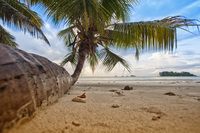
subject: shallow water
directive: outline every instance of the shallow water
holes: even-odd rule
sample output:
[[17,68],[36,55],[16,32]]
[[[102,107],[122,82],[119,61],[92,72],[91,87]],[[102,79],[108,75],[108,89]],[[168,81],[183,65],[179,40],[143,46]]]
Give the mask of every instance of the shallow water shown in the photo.
[[106,82],[121,81],[130,81],[128,82],[134,81],[132,82],[137,81],[151,81],[155,82],[168,81],[183,81],[183,82],[185,81],[200,82],[200,77],[154,77],[148,76],[144,77],[146,76],[132,77],[108,77],[110,76],[106,77],[100,77],[92,76],[90,77],[80,77],[78,81],[90,81],[94,82],[92,81],[99,82]]

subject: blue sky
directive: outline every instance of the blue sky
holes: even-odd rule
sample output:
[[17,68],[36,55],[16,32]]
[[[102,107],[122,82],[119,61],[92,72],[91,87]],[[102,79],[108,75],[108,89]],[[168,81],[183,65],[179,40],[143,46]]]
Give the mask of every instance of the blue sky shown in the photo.
[[[182,30],[178,30],[178,48],[172,53],[160,51],[155,51],[143,52],[140,56],[139,61],[135,60],[134,51],[130,50],[126,51],[119,51],[115,50],[116,53],[126,59],[128,62],[132,71],[131,74],[125,71],[124,75],[149,76],[158,76],[158,73],[162,71],[175,71],[179,72],[183,71],[187,71],[200,76],[200,37],[200,33],[197,32],[197,28],[190,28],[189,30],[199,35],[198,37],[190,33],[188,33]],[[139,4],[136,5],[131,13],[130,21],[149,21],[157,19],[161,19],[168,16],[179,15],[185,16],[187,18],[194,18],[200,20],[200,0],[140,0]],[[62,40],[58,39],[57,36],[58,31],[64,28],[64,26],[56,27],[52,24],[50,19],[47,20],[45,16],[43,16],[43,9],[33,8],[43,17],[45,24],[43,28],[42,28],[45,34],[51,43],[51,48],[43,41],[39,39],[34,38],[28,34],[24,34],[20,31],[14,31],[9,28],[6,28],[16,37],[16,41],[19,45],[19,48],[28,52],[38,54],[42,56],[46,57],[52,61],[59,64],[63,58],[68,52]],[[112,72],[106,72],[104,68],[100,65],[93,74],[89,67],[86,63],[82,72],[82,76],[112,76],[116,75],[121,76],[123,72],[124,68],[120,64],[115,67]],[[73,73],[73,69],[69,63],[65,67],[69,73]]]

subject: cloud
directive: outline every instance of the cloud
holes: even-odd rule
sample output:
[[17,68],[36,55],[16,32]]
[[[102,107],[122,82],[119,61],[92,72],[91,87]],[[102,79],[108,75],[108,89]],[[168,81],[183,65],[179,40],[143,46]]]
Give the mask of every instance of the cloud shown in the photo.
[[46,23],[45,24],[45,28],[50,29],[50,24]]
[[178,12],[180,14],[188,14],[186,15],[194,13],[195,11],[200,10],[199,7],[200,9],[200,0],[196,0],[198,1],[191,2],[191,4],[187,5]]
[[134,57],[133,55],[129,55],[126,57],[129,61],[132,69],[132,73],[137,76],[156,76],[160,73],[159,72],[167,70],[168,71],[187,71],[192,72],[195,74],[200,75],[200,65],[199,60],[197,60],[199,56],[195,54],[193,56],[189,56],[190,57],[189,58],[185,58],[189,55],[185,55],[180,51],[177,52],[172,54],[165,52],[143,53],[145,54],[141,55],[140,59],[137,63],[137,61],[131,61],[130,63],[130,59],[133,59]]
[[170,70],[177,71],[191,71],[195,73],[196,74],[200,75],[199,69],[200,65],[200,63],[195,61],[191,61],[192,58],[193,58],[195,57],[186,58],[185,57],[189,55],[185,55],[181,53],[183,52],[179,52],[178,51],[177,56],[175,59],[173,56],[166,54],[163,55],[162,53],[157,53],[156,52],[157,56],[154,56],[154,53],[149,61],[158,62],[161,64],[159,65],[155,65],[155,69],[160,70],[167,70],[172,71]]
[[176,66],[178,65],[172,66],[174,65],[170,66],[166,66],[168,67],[164,66],[166,67],[160,67],[155,69],[178,69],[176,70],[181,69],[187,69],[196,68],[200,68],[200,63],[195,63],[197,64],[190,64],[192,65],[188,64],[182,65]]
[[[16,40],[16,41],[19,45],[19,48],[27,52],[37,54],[45,57],[56,63],[60,62],[63,58],[68,52],[67,48],[64,45],[63,41],[58,39],[57,36],[58,30],[57,30],[53,28],[47,23],[46,22],[44,29],[44,33],[47,37],[50,42],[51,46],[45,43],[45,41],[36,38],[32,36],[28,33],[24,34],[23,32],[19,31],[14,31],[7,27],[5,27],[11,34],[15,36]],[[47,26],[47,30],[46,28]]]

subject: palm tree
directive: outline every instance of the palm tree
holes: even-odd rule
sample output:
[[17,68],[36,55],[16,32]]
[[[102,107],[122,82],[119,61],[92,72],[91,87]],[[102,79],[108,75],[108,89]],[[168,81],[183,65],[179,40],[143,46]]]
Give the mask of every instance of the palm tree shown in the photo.
[[66,45],[71,49],[71,53],[67,54],[61,64],[62,66],[69,62],[75,65],[75,69],[72,75],[73,81],[72,85],[76,82],[83,68],[85,61],[88,61],[93,72],[98,64],[100,59],[103,65],[106,66],[107,70],[110,71],[114,68],[117,63],[121,63],[129,72],[130,70],[128,64],[125,60],[110,50],[110,48],[127,49],[135,49],[135,54],[138,60],[139,56],[139,52],[142,50],[150,50],[154,49],[159,50],[172,50],[176,47],[177,43],[176,29],[179,28],[185,30],[183,26],[199,26],[194,22],[197,20],[191,19],[186,19],[181,16],[174,16],[165,18],[161,20],[150,21],[146,22],[128,22],[130,14],[130,9],[137,4],[138,0],[31,0],[31,4],[39,3],[45,6],[48,17],[53,18],[53,20],[57,25],[61,22],[68,26],[68,27],[63,30],[59,32],[58,36],[64,40]]
[[[28,31],[32,36],[36,36],[43,39],[48,45],[49,43],[49,42],[43,33],[41,29],[40,29],[43,24],[43,23],[41,19],[35,11],[30,10],[28,6],[18,0],[0,0],[0,19],[1,19],[3,24],[6,24],[11,27],[15,26],[21,30],[24,30],[24,32]],[[0,25],[0,43],[3,43],[12,46],[16,47],[18,44],[15,42],[13,41],[15,40],[14,36],[13,36]],[[25,0],[24,0],[24,2],[29,2]]]

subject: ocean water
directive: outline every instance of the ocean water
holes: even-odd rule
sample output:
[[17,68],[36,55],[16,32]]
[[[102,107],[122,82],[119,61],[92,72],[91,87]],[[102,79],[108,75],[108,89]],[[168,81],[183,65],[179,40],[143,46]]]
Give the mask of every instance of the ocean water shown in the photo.
[[82,82],[82,81],[99,82],[105,82],[122,81],[129,82],[133,81],[131,82],[138,81],[136,82],[141,81],[157,82],[168,81],[185,81],[200,82],[200,77],[158,77],[160,76],[156,77],[146,76],[130,77],[116,77],[112,76],[114,77],[109,76],[105,77],[101,76],[97,77],[98,76],[92,76],[88,77],[80,77],[78,81]]

